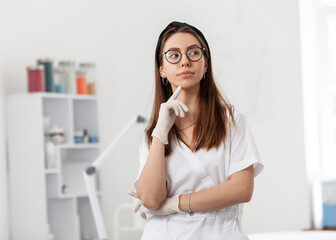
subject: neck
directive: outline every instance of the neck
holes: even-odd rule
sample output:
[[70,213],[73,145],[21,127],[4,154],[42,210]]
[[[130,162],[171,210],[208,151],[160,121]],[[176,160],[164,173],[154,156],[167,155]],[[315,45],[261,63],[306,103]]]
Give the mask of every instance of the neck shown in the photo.
[[198,97],[199,91],[199,86],[196,90],[196,88],[192,89],[182,89],[177,99],[184,103],[188,108],[189,111],[186,114],[184,118],[177,118],[177,124],[182,128],[190,125],[196,122],[198,114],[199,104],[199,95]]

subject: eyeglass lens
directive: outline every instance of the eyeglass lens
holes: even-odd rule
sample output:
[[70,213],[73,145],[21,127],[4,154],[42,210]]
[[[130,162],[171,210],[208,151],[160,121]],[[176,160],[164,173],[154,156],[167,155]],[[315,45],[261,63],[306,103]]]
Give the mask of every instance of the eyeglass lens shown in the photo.
[[[165,53],[165,54],[167,61],[174,64],[180,61],[182,57],[182,53],[180,51],[176,50],[170,50]],[[200,60],[200,59],[202,56],[202,49],[198,48],[192,48],[187,51],[187,56],[190,61],[195,61],[193,62]]]

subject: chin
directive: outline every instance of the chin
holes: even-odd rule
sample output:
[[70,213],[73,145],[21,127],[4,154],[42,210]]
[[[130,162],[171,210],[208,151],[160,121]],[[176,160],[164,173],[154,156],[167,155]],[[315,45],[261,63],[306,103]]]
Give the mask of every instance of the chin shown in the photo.
[[183,80],[179,83],[177,84],[181,85],[182,88],[187,89],[192,88],[199,87],[200,83],[201,82],[196,82],[188,80]]

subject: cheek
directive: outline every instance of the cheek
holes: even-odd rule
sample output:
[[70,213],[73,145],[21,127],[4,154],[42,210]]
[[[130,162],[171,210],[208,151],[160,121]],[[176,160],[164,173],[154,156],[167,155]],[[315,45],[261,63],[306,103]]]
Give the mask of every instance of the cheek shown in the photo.
[[178,70],[176,70],[174,65],[170,64],[171,65],[166,66],[168,65],[164,66],[164,71],[168,79],[169,78],[174,78],[172,77],[176,76],[176,71]]
[[205,71],[205,63],[200,63],[198,67],[198,74],[202,75],[202,77]]

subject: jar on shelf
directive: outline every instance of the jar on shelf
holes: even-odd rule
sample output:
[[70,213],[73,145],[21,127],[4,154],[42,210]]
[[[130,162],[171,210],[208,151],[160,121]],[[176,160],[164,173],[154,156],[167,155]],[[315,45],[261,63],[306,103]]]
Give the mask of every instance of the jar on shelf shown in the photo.
[[75,62],[73,61],[59,61],[58,66],[59,72],[59,76],[61,80],[65,83],[65,91],[70,94],[76,94],[76,77]]
[[50,59],[38,59],[37,62],[38,65],[42,65],[44,66],[44,70],[45,84],[46,92],[53,92],[54,90],[54,78],[53,65],[53,61]]
[[44,68],[44,66],[42,65],[38,65],[36,66],[29,66],[27,67],[28,83],[28,92],[44,92],[45,90]]
[[76,74],[77,75],[76,78],[77,94],[87,94],[87,90],[86,77],[85,72],[82,70],[78,70]]
[[65,93],[66,91],[65,79],[63,78],[59,69],[58,68],[54,68],[54,92],[59,93]]
[[84,128],[83,131],[83,142],[85,143],[89,143],[89,139],[88,130]]
[[64,129],[61,128],[55,125],[49,130],[48,134],[49,138],[54,142],[52,143],[59,144],[65,143],[65,136]]
[[49,169],[55,169],[57,166],[56,154],[56,150],[55,143],[49,138],[48,138],[46,143],[45,144],[46,164],[46,168]]
[[87,86],[87,93],[93,95],[97,94],[96,93],[96,74],[95,63],[91,62],[83,62],[79,64],[79,69],[85,74]]
[[83,143],[83,131],[78,131],[74,132],[74,142],[77,143]]

